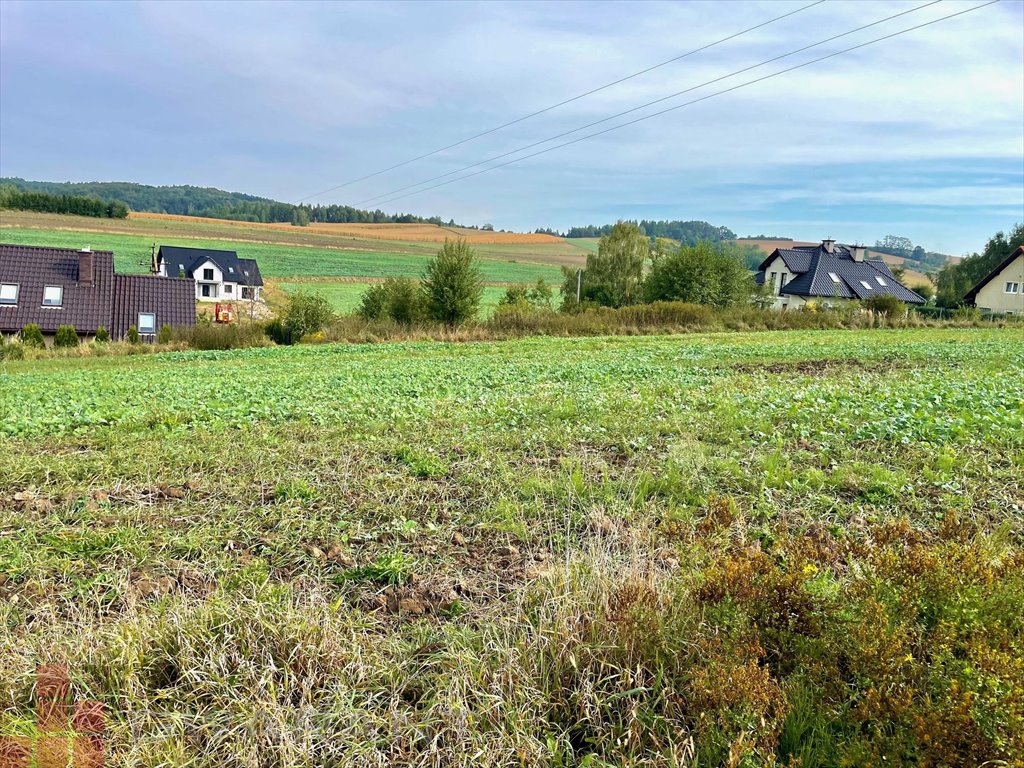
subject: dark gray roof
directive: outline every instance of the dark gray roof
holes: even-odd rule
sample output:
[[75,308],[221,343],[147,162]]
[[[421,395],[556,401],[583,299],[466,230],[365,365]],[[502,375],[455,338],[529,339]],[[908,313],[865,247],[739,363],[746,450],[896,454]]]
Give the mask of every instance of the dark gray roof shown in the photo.
[[994,269],[967,292],[964,297],[964,301],[969,304],[973,304],[975,302],[978,292],[997,276],[1020,256],[1024,255],[1024,246],[1020,246],[1008,255],[1009,256]]
[[[122,338],[129,326],[137,324],[139,312],[156,313],[158,325],[195,325],[195,289],[193,280],[141,275],[115,275],[112,252],[96,251],[90,253],[93,267],[92,284],[80,273],[81,253],[73,249],[15,245],[0,245],[0,282],[19,284],[17,305],[0,305],[0,332],[11,333],[19,331],[27,324],[36,322],[44,333],[52,333],[61,325],[73,325],[78,333],[92,335],[101,327],[108,329],[112,338]],[[61,307],[42,307],[43,287],[56,284],[64,288]]]
[[[757,276],[763,284],[765,268],[778,256],[782,257],[788,269],[796,275],[780,290],[780,294],[806,297],[864,299],[879,295],[892,295],[907,303],[924,304],[925,299],[898,282],[884,262],[873,260],[856,261],[850,247],[836,244],[830,254],[822,245],[775,250],[762,264]],[[838,282],[832,279],[833,274],[838,278]]]
[[208,260],[217,265],[223,273],[225,282],[234,282],[245,285],[262,286],[263,281],[256,261],[251,259],[240,259],[235,251],[161,245],[158,251],[158,260],[167,263],[166,274],[173,278],[183,271],[185,277],[194,277],[194,271]]

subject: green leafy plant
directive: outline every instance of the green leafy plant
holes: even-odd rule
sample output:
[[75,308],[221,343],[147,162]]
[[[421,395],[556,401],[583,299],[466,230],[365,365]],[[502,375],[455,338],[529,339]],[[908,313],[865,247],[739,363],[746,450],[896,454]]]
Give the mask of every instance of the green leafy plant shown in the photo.
[[45,348],[45,340],[38,324],[31,323],[24,326],[19,334],[21,342],[28,347]]
[[136,326],[135,325],[131,325],[128,330],[126,337],[126,341],[130,344],[136,345],[140,343],[140,335]]
[[73,325],[62,325],[57,328],[54,339],[54,347],[59,348],[73,348],[79,346],[79,339]]

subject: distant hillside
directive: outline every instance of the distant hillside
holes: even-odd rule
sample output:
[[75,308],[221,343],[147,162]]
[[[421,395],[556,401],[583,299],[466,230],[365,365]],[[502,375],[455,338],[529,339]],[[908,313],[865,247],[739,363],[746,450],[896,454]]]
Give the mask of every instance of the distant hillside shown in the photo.
[[[33,181],[15,177],[0,178],[0,186],[7,185],[19,190],[61,195],[89,197],[109,202],[121,201],[135,211],[268,223],[290,223],[302,226],[310,222],[337,223],[418,223],[445,224],[440,217],[425,218],[408,214],[388,214],[380,210],[370,211],[342,205],[295,205],[247,194],[187,185],[177,186],[153,186],[128,182],[63,182]],[[448,221],[449,226],[455,226],[455,221]]]
[[[726,227],[713,225],[705,221],[659,220],[641,220],[635,222],[648,237],[661,237],[675,240],[683,244],[692,245],[702,241],[717,242],[736,239],[736,234]],[[601,237],[610,233],[614,224],[590,225],[570,228],[564,236],[568,238],[588,238]],[[539,234],[560,234],[551,230],[536,230]]]

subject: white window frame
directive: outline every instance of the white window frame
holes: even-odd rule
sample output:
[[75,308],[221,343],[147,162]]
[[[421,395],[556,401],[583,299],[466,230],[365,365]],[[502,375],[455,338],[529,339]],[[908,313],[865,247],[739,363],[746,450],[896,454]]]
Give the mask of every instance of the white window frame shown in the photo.
[[223,287],[224,287],[224,294],[233,294],[233,285],[229,283],[225,283]]
[[1012,281],[1006,281],[1004,288],[1004,292],[1008,294],[1014,294],[1018,293],[1019,287],[1019,283]]
[[887,284],[885,280],[880,276],[876,276],[876,280],[880,286],[885,287],[887,287]]
[[[151,312],[139,312],[137,319],[137,331],[143,335],[155,335],[156,331],[156,314]],[[151,330],[146,330],[143,328],[142,317],[147,316],[152,318],[152,323]]]
[[865,280],[859,280],[860,284],[866,289],[868,290],[872,290],[873,288],[869,282]]
[[[62,307],[63,301],[63,286],[57,285],[46,285],[43,290],[42,305],[44,307]],[[57,291],[56,300],[50,299],[48,301],[47,294],[52,291]]]
[[[17,305],[20,288],[20,284],[14,283],[4,283],[0,285],[0,305]],[[13,295],[6,295],[12,293],[10,289],[13,289]]]

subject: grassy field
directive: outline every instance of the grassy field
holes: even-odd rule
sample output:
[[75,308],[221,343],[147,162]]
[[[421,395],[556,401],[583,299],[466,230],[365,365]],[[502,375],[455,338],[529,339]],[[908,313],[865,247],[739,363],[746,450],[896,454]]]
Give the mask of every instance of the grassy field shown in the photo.
[[[337,313],[351,313],[358,308],[363,294],[371,283],[315,281],[307,282],[280,281],[274,283],[274,287],[288,294],[301,290],[325,297]],[[484,319],[491,314],[506,291],[506,287],[486,286],[482,297],[479,316]]]
[[656,338],[532,339],[506,343],[319,346],[0,363],[0,688],[0,733],[32,735],[33,675],[39,662],[68,663],[75,694],[107,705],[109,765],[272,766],[658,766],[1015,765],[1024,751],[1024,487],[1024,330],[933,330],[706,334]]

